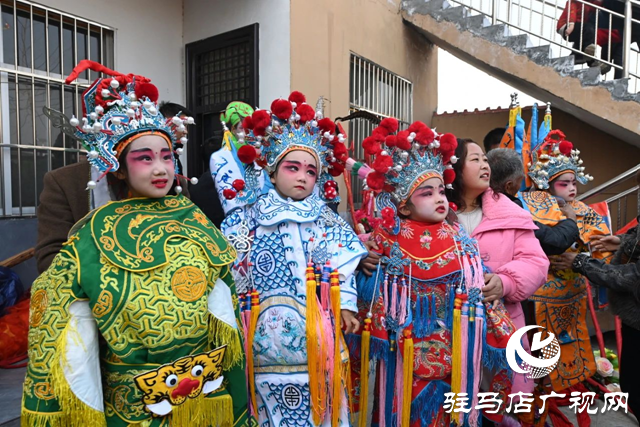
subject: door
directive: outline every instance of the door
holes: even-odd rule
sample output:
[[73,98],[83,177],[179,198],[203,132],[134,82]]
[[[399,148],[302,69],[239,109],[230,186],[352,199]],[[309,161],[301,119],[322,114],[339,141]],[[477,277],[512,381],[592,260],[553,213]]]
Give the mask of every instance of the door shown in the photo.
[[253,106],[257,106],[258,96],[258,37],[259,23],[258,23],[186,45],[186,62],[187,106],[195,116],[196,125],[195,130],[189,139],[187,154],[187,160],[189,175],[199,177],[208,169],[210,155],[220,147],[222,139],[222,127],[220,121],[220,114],[231,101],[241,101]]

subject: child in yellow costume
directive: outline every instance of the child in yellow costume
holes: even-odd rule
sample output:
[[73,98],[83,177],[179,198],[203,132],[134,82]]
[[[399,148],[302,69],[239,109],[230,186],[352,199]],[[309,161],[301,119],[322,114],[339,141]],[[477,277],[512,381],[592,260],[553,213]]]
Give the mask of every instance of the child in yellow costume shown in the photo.
[[[554,391],[561,391],[594,375],[597,370],[587,328],[587,282],[585,277],[572,271],[570,264],[565,265],[560,257],[551,257],[551,265],[547,282],[530,299],[535,302],[535,311],[536,323],[556,335],[561,347],[561,357],[557,367],[549,374]],[[565,218],[559,208],[557,198],[563,199],[566,203],[571,204],[576,213],[580,238],[567,252],[588,252],[588,243],[592,236],[610,234],[609,228],[603,217],[585,204],[577,200],[577,183],[584,184],[593,178],[585,173],[578,152],[559,129],[550,132],[539,148],[535,150],[529,175],[535,185],[532,191],[522,193],[522,200],[531,213],[535,221],[552,226]],[[611,254],[599,252],[594,254],[595,257],[604,258]]]
[[[29,363],[23,394],[22,426],[233,426],[249,424],[241,334],[238,325],[237,294],[227,266],[236,258],[235,251],[202,213],[186,197],[169,195],[175,175],[175,134],[157,109],[157,89],[145,77],[117,73],[90,61],[83,61],[66,81],[70,82],[87,68],[113,76],[99,79],[83,94],[85,118],[67,120],[62,114],[47,109],[47,114],[69,135],[83,142],[93,166],[125,184],[128,197],[95,210],[73,227],[70,237],[49,268],[33,284],[30,316]],[[194,122],[189,117],[180,126]]]

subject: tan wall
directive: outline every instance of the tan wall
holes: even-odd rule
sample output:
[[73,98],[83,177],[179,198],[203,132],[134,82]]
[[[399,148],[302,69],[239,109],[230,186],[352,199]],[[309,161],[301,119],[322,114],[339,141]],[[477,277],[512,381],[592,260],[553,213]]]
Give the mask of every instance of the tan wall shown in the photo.
[[[578,189],[583,193],[596,186],[601,184],[640,163],[640,149],[623,142],[556,108],[553,112],[552,127],[563,131],[570,142],[571,140],[581,152],[581,157],[584,161],[585,171],[594,177],[593,181]],[[484,111],[469,113],[458,113],[435,115],[432,120],[432,126],[436,126],[440,132],[452,132],[458,137],[474,139],[482,146],[482,141],[487,132],[497,127],[504,127],[508,120],[508,111]],[[594,202],[602,200],[619,193],[635,185],[633,179],[612,188],[598,196],[594,196],[587,202]],[[637,213],[637,199],[634,195],[627,199],[627,221],[633,219]],[[528,126],[531,115],[531,108],[525,108],[523,112],[523,118]],[[617,218],[617,206],[615,203],[611,208],[614,228]],[[544,114],[544,110],[539,109],[539,118]],[[624,212],[624,200],[621,204],[621,211]],[[623,215],[620,221],[624,221]]]
[[[349,93],[350,53],[353,52],[413,82],[413,119],[429,123],[437,105],[437,49],[426,40],[404,25],[399,10],[399,0],[291,0],[291,89],[302,91],[312,103],[321,95],[326,97],[325,116],[332,118],[349,115]],[[341,184],[340,193],[346,196],[346,191]],[[343,202],[339,210],[347,209]]]
[[323,94],[329,101],[325,113],[331,118],[348,115],[349,105],[349,86],[350,52],[354,52],[413,82],[414,106],[414,119],[429,122],[437,106],[437,48],[403,24],[398,0],[291,0],[291,89],[303,92],[312,100]]

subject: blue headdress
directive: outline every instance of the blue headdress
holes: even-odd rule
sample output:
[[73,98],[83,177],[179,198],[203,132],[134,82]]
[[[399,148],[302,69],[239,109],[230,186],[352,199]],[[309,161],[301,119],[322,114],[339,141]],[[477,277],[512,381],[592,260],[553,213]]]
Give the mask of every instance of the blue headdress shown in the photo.
[[[121,143],[133,140],[137,135],[154,134],[162,136],[174,151],[179,150],[176,146],[178,142],[183,144],[187,142],[186,136],[178,139],[173,128],[183,130],[186,125],[194,123],[193,118],[189,117],[184,119],[177,117],[167,120],[157,109],[158,90],[148,78],[131,74],[125,75],[109,69],[93,61],[82,60],[66,80],[67,85],[73,82],[79,74],[88,69],[111,76],[107,78],[99,78],[82,94],[83,104],[83,116],[81,122],[75,116],[68,120],[61,112],[45,108],[45,113],[53,122],[54,126],[60,127],[64,133],[79,141],[88,152],[88,160],[96,169],[104,174],[117,171],[120,166],[118,157],[126,145]],[[94,187],[96,183],[90,182],[89,187]]]
[[579,158],[580,151],[574,148],[572,143],[566,140],[563,132],[559,130],[551,130],[538,150],[533,151],[532,156],[532,161],[529,168],[529,176],[538,189],[544,190],[549,188],[549,183],[560,175],[567,172],[574,172],[576,179],[580,184],[585,184],[593,179],[593,177],[584,173],[583,161]]
[[[325,201],[338,201],[337,192],[337,184],[333,178],[342,174],[347,156],[347,150],[344,144],[345,138],[342,134],[335,135],[336,126],[330,119],[322,117],[321,104],[315,109],[306,103],[304,95],[299,92],[293,92],[288,99],[277,99],[271,105],[271,111],[257,110],[250,116],[243,119],[243,127],[246,133],[238,136],[239,142],[245,143],[237,152],[239,160],[248,165],[253,164],[259,168],[264,168],[271,174],[285,155],[293,151],[300,150],[310,153],[316,160],[318,171],[318,178],[316,185],[320,190],[320,197]],[[253,181],[247,180],[246,185],[251,185]]]

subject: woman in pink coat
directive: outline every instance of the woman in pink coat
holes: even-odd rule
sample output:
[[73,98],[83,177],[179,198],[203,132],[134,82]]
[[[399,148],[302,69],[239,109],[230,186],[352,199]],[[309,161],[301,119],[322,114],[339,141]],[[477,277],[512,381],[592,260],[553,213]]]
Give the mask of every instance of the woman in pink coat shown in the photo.
[[[487,159],[480,146],[470,140],[459,140],[455,154],[459,159],[454,168],[456,175],[452,190],[447,194],[449,200],[455,203],[458,207],[457,213],[461,224],[470,235],[477,240],[483,262],[492,273],[485,275],[485,286],[483,292],[486,301],[492,301],[502,298],[516,328],[525,327],[525,320],[521,304],[541,286],[545,283],[549,265],[549,261],[534,234],[535,227],[530,214],[503,195],[494,192],[489,188],[491,172]],[[526,379],[524,375],[516,374],[513,383],[511,393],[532,393],[534,386],[533,380]],[[529,352],[529,344],[525,334],[523,338],[523,347]]]

